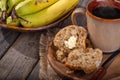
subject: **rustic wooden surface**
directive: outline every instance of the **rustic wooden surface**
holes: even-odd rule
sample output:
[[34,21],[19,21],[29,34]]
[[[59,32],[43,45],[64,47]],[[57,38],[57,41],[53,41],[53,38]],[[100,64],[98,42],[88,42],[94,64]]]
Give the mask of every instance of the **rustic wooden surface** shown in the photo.
[[0,29],[0,59],[1,59],[3,55],[4,57],[4,54],[9,48],[17,38],[19,35],[19,33],[17,32],[12,31],[1,28]]
[[39,80],[39,57],[38,52],[39,54],[39,40],[41,32],[24,33],[17,32],[4,29],[1,28],[0,33],[0,80],[26,80],[24,79],[29,80],[33,80],[34,76],[35,78],[35,80]]

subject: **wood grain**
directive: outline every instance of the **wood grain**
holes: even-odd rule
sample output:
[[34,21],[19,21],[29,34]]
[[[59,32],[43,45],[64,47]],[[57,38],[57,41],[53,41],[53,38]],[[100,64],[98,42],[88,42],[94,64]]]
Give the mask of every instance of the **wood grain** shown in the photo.
[[82,0],[82,5],[81,3],[80,7],[85,8],[86,8],[88,4],[92,1],[94,0]]
[[0,80],[24,80],[29,76],[30,72],[32,72],[33,69],[37,63],[39,59],[38,55],[38,51],[39,43],[38,45],[40,33],[24,33],[20,35],[20,36],[12,46],[6,53],[6,54],[0,61]]
[[40,65],[39,61],[38,61],[35,67],[30,74],[27,79],[28,80],[39,80],[39,71],[40,67],[39,63]]
[[5,53],[14,42],[16,40],[20,33],[19,32],[11,31],[6,29],[0,28],[0,58],[1,60],[2,56],[4,56]]

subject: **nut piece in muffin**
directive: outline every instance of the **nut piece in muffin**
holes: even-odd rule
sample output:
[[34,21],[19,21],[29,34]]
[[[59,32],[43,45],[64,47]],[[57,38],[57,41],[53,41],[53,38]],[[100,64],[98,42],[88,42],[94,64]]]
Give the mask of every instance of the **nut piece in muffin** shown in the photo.
[[60,30],[55,36],[54,41],[53,39],[54,46],[55,46],[59,49],[65,53],[69,53],[72,49],[79,48],[85,48],[86,47],[85,42],[87,36],[87,32],[86,29],[82,28],[84,27],[79,27],[75,25],[71,25],[69,26],[68,26]]
[[65,62],[66,66],[67,66],[72,69],[77,70],[82,70],[86,73],[90,73],[97,69],[100,65],[102,60],[103,54],[102,56],[102,51],[98,49],[87,48],[86,50],[80,49],[75,49],[69,53],[66,63]]
[[66,54],[62,51],[61,50],[57,50],[56,52],[56,56],[57,60],[63,63],[65,63],[67,58],[67,54]]

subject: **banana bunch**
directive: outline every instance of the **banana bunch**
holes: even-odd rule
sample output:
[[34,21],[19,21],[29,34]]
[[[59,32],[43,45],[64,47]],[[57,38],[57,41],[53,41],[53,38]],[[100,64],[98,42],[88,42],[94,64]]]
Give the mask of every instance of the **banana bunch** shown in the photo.
[[[79,0],[0,0],[1,4],[0,4],[1,12],[2,13],[1,16],[1,21],[3,17],[2,17],[3,12],[6,12],[5,23],[9,25],[12,25],[17,26],[22,25],[24,27],[38,27],[47,25],[57,20],[62,17],[70,11],[76,7],[76,6],[79,2]],[[4,5],[3,3],[2,1],[4,1]],[[4,10],[3,7],[1,7],[2,6],[4,6]]]

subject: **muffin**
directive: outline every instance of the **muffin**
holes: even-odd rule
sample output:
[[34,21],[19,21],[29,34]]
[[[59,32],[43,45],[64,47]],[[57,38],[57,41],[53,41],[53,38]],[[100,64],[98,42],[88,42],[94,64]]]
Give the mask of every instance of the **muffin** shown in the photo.
[[67,66],[72,69],[75,70],[82,70],[86,73],[90,73],[97,69],[100,65],[102,60],[103,54],[102,56],[102,51],[100,49],[86,48],[85,50],[81,49],[75,49],[68,54],[70,55],[68,55],[66,63],[65,62],[66,66]]
[[86,74],[87,72],[87,74],[92,72],[97,69],[100,65],[102,60],[103,54],[102,56],[102,51],[99,49],[93,49],[91,43],[89,39],[87,39],[87,30],[84,28],[80,26],[72,25],[65,27],[58,32],[55,36],[55,37],[53,41],[54,46],[57,47],[56,55],[56,59],[60,62],[61,62],[71,69],[74,70],[83,70]]
[[56,52],[56,56],[57,60],[63,63],[65,63],[68,55],[63,52],[64,51],[58,50]]
[[85,41],[87,36],[87,32],[83,27],[79,27],[75,25],[71,25],[69,26],[68,26],[60,30],[55,36],[54,41],[53,39],[54,46],[55,46],[59,49],[65,53],[69,53],[72,49],[79,48],[86,48],[86,46]]

